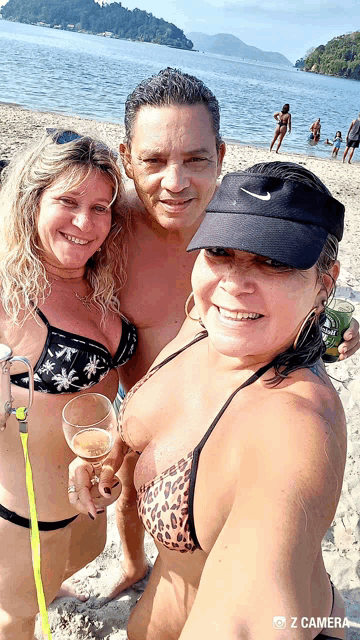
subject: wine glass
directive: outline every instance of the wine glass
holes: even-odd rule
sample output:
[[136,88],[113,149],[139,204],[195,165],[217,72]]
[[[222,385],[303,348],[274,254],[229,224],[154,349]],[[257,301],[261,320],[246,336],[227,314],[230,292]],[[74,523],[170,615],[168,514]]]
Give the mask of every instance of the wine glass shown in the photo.
[[75,455],[91,463],[94,469],[96,483],[101,470],[101,462],[107,455],[113,447],[117,432],[117,418],[112,404],[106,396],[98,393],[89,393],[76,396],[65,405],[62,412],[62,421],[63,431],[68,445]]

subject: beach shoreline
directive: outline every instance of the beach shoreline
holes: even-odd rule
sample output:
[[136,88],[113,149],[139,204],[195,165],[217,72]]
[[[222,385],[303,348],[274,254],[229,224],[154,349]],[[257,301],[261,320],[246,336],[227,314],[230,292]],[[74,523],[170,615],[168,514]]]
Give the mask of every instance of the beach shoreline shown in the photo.
[[[359,371],[360,357],[358,354],[346,362],[329,365],[328,371],[335,379],[334,384],[340,395],[347,415],[349,437],[348,458],[342,494],[336,516],[324,539],[323,547],[325,563],[334,583],[341,591],[347,603],[347,612],[351,629],[347,640],[359,640],[360,634],[360,448],[359,428],[360,420],[360,386]],[[120,575],[121,553],[112,505],[108,515],[108,538],[105,551],[93,562],[76,575],[72,581],[80,592],[88,591],[91,596],[87,602],[81,604],[76,598],[60,598],[48,608],[53,640],[91,640],[101,638],[105,640],[126,640],[126,622],[131,608],[138,598],[144,585],[127,591],[109,604],[104,598]],[[356,166],[341,163],[341,158],[333,160],[315,157],[286,152],[286,138],[280,154],[271,153],[265,148],[245,145],[235,141],[228,141],[222,174],[232,171],[243,170],[257,162],[282,161],[297,162],[319,176],[337,199],[344,203],[346,210],[344,238],[340,248],[341,271],[337,296],[349,298],[355,307],[355,317],[360,318],[360,218],[358,211],[360,176]],[[44,133],[46,127],[56,127],[74,130],[82,134],[99,138],[116,151],[124,136],[124,128],[122,124],[108,122],[47,111],[33,110],[17,105],[0,102],[0,160],[9,160],[14,153],[18,153],[34,138]],[[148,556],[153,563],[156,556],[156,549],[151,539],[147,538],[146,547]],[[39,621],[36,628],[36,639],[41,640],[41,631]]]
[[[125,129],[123,123],[113,121],[69,114],[58,111],[31,108],[15,103],[0,101],[0,125],[7,125],[9,120],[14,119],[14,124],[18,123],[19,127],[29,128],[29,137],[33,138],[42,133],[46,126],[54,126],[70,128],[78,126],[84,134],[87,133],[96,137],[100,133],[107,138],[103,140],[115,149],[124,136]],[[291,161],[296,161],[296,158],[311,160],[322,162],[341,163],[342,151],[335,162],[331,156],[331,150],[329,146],[329,158],[314,156],[306,153],[286,151],[286,136],[280,151],[277,155],[274,151],[270,154],[276,159],[287,159],[291,156]],[[227,146],[260,152],[268,152],[269,144],[251,144],[227,137],[223,137]],[[120,131],[120,137],[115,147],[107,141],[110,133]],[[10,159],[11,155],[7,150],[3,151],[3,136],[0,135],[0,159]],[[354,155],[353,164],[360,162],[360,150],[358,156]],[[46,122],[41,129],[41,121]],[[31,134],[31,126],[35,128]],[[18,136],[21,140],[21,130]],[[319,144],[323,144],[322,139]]]

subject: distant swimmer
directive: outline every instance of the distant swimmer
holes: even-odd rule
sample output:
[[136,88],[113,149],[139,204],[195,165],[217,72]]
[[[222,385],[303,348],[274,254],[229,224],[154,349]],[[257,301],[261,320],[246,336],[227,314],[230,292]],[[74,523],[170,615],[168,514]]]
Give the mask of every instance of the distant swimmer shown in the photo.
[[358,118],[353,120],[350,125],[347,136],[346,141],[346,147],[344,151],[343,158],[343,162],[345,162],[345,159],[350,148],[349,160],[348,158],[348,163],[351,163],[352,158],[354,154],[355,149],[359,147],[360,139],[360,112]]
[[270,147],[270,151],[271,151],[277,139],[280,138],[276,150],[276,154],[279,151],[282,141],[286,134],[287,130],[290,135],[291,131],[291,114],[289,113],[290,105],[286,103],[282,108],[281,112],[276,112],[274,115],[275,120],[277,121],[277,125],[275,130],[274,137],[271,143]]
[[320,118],[317,118],[311,125],[309,129],[310,133],[309,140],[311,140],[315,143],[317,143],[320,139],[320,133],[321,129]]

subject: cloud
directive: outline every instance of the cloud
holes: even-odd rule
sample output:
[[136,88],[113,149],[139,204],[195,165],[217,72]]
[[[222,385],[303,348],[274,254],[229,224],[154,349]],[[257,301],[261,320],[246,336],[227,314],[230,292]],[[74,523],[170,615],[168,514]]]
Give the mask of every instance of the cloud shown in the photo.
[[278,13],[286,12],[294,14],[308,12],[313,13],[322,12],[334,14],[335,13],[341,13],[342,16],[345,10],[353,8],[359,14],[359,8],[357,0],[345,0],[341,3],[328,0],[277,0],[248,0],[235,2],[231,2],[224,0],[223,5],[225,11],[228,6],[239,9],[239,11],[246,10],[260,11]]
[[326,0],[303,0],[290,0],[286,1],[282,0],[278,1],[270,0],[246,0],[243,2],[230,2],[225,0],[223,7],[224,16],[238,16],[245,15],[248,17],[252,14],[256,16],[260,15],[265,16],[271,20],[286,22],[291,15],[293,24],[298,20],[314,18],[323,25],[331,21],[339,20],[339,25],[343,21],[347,11],[353,9],[352,20],[358,15],[360,15],[359,5],[352,0],[344,0],[343,4]]

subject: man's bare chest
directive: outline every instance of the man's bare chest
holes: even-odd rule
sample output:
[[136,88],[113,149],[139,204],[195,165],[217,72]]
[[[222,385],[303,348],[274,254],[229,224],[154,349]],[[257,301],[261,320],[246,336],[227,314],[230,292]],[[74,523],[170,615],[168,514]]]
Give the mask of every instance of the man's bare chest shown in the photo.
[[137,249],[130,252],[127,268],[127,281],[120,294],[122,311],[139,327],[157,325],[177,321],[182,322],[184,318],[184,307],[185,301],[191,290],[191,273],[195,258],[194,254],[188,254],[184,251],[171,251],[170,247],[165,249],[162,247],[149,251],[149,247],[138,245]]

